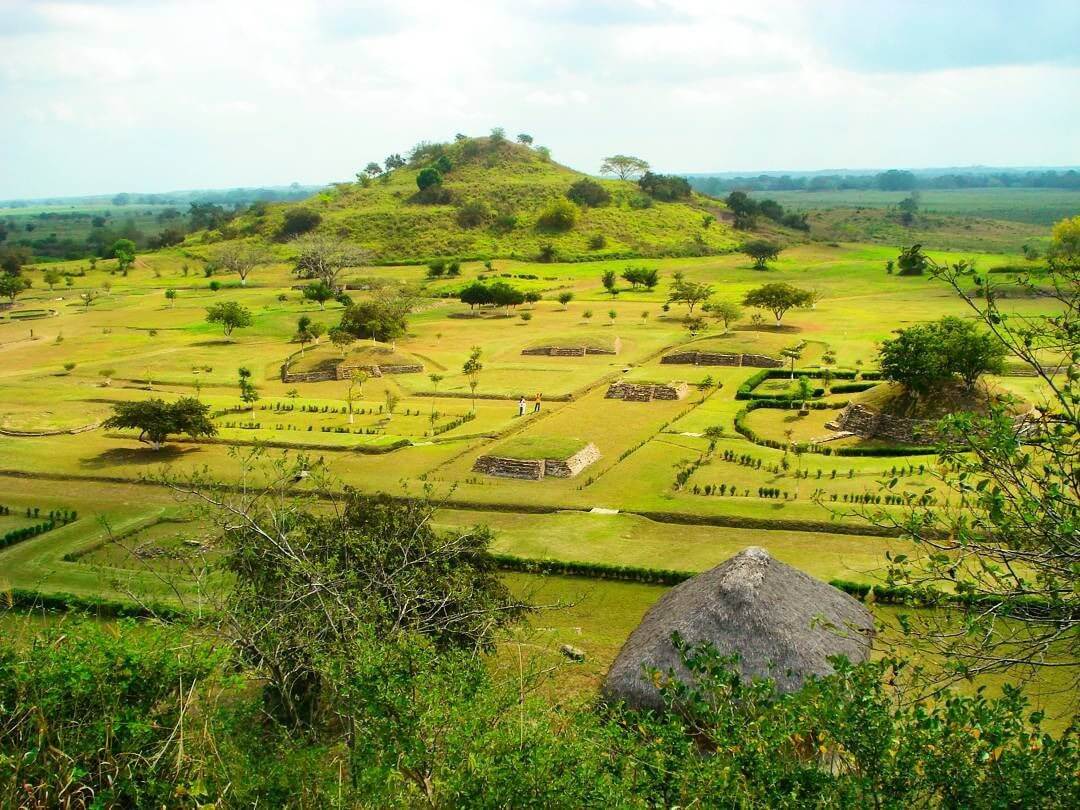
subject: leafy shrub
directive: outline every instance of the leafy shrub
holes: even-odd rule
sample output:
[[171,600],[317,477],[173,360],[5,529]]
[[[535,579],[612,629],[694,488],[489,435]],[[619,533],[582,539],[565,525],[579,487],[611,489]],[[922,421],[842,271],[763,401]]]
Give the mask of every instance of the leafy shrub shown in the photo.
[[320,224],[322,218],[319,213],[304,207],[297,207],[286,211],[283,223],[280,229],[280,235],[284,238],[294,237],[311,231]]
[[459,225],[464,228],[473,228],[481,226],[488,220],[491,215],[490,207],[482,201],[472,201],[466,203],[458,208],[457,213],[457,221]]
[[603,234],[594,234],[589,237],[588,246],[590,250],[600,250],[606,247],[607,243],[606,238]]
[[584,207],[597,207],[608,204],[611,199],[610,192],[600,183],[589,178],[582,178],[571,185],[565,196],[569,200]]
[[682,177],[674,175],[665,175],[646,172],[638,181],[639,187],[653,198],[666,201],[690,198],[691,194],[691,188],[688,181]]
[[544,229],[552,231],[566,231],[571,229],[576,222],[578,210],[576,206],[568,200],[560,199],[553,202],[541,212],[538,218],[538,226]]

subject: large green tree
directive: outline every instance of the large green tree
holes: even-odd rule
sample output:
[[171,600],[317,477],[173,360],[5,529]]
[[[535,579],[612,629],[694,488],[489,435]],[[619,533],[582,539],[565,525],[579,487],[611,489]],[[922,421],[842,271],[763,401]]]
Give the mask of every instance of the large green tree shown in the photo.
[[206,322],[220,324],[226,337],[230,337],[235,329],[250,327],[253,321],[250,311],[241,304],[235,301],[226,301],[207,307]]
[[777,326],[781,324],[784,314],[792,308],[803,308],[811,306],[817,298],[812,291],[799,288],[783,282],[773,282],[749,291],[743,298],[743,305],[763,309],[773,312]]
[[116,403],[113,407],[115,412],[101,424],[104,428],[135,429],[140,431],[139,441],[149,444],[155,450],[161,449],[170,435],[183,433],[193,438],[216,435],[217,429],[209,417],[210,407],[191,397],[182,397],[173,402],[167,402],[159,398]]

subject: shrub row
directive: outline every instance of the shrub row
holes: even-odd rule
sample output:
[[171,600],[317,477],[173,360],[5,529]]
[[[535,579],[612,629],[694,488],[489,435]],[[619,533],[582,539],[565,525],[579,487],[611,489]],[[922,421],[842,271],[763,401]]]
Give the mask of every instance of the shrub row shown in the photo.
[[572,576],[583,576],[602,579],[666,585],[676,585],[694,576],[695,572],[615,565],[577,561],[567,561],[551,559],[532,559],[500,554],[492,555],[498,567],[504,570]]
[[470,411],[443,424],[436,426],[431,434],[437,436],[461,426],[471,421],[475,420],[476,416],[475,412]]
[[[4,548],[45,533],[59,526],[65,525],[75,520],[78,514],[73,511],[65,510],[54,510],[49,512],[49,520],[33,525],[10,530],[0,536],[0,548]],[[28,507],[26,515],[30,516],[31,511]],[[39,509],[34,509],[35,516]],[[10,515],[10,510],[5,513]]]
[[20,588],[14,588],[4,592],[4,597],[9,606],[24,609],[58,611],[85,611],[101,617],[116,618],[149,618],[154,617],[170,620],[175,620],[187,617],[185,612],[176,608],[158,603],[137,604],[91,596],[83,596],[62,592],[46,593]]
[[857,381],[853,382],[846,382],[835,384],[830,387],[830,393],[834,394],[862,392],[875,386],[879,383],[875,381]]

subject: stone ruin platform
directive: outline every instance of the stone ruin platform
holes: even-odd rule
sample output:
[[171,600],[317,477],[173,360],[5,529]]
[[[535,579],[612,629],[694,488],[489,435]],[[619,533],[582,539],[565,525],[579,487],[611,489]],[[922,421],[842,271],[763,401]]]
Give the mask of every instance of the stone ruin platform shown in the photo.
[[569,478],[576,476],[586,467],[596,462],[600,457],[600,453],[594,444],[590,443],[567,459],[519,459],[487,455],[479,457],[474,464],[473,471],[492,476],[525,480],[541,480],[546,477]]
[[665,364],[685,364],[701,366],[715,366],[773,368],[780,368],[784,365],[782,361],[765,355],[741,353],[725,353],[701,351],[682,351],[662,356],[660,363]]
[[619,381],[610,385],[605,398],[620,399],[624,401],[647,402],[658,400],[671,401],[685,399],[689,392],[689,388],[685,382],[657,383],[635,383],[624,381]]
[[614,338],[613,348],[602,348],[582,345],[578,346],[558,345],[539,346],[526,348],[521,351],[521,355],[563,356],[568,357],[583,357],[587,355],[617,355],[621,350],[621,342],[620,338]]

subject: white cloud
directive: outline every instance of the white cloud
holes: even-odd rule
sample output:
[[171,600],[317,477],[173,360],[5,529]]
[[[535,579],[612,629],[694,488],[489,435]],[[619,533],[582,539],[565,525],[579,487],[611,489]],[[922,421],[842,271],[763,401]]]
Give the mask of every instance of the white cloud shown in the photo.
[[977,163],[1076,163],[1074,132],[1080,127],[1080,68],[1066,64],[978,64],[898,71],[889,60],[865,65],[870,48],[849,49],[851,30],[872,41],[893,4],[858,4],[689,0],[473,2],[217,0],[0,2],[0,106],[8,123],[0,171],[0,197],[121,190],[329,180],[351,176],[356,167],[422,140],[495,127],[531,132],[565,162],[592,170],[609,151],[638,152],[669,171]]

